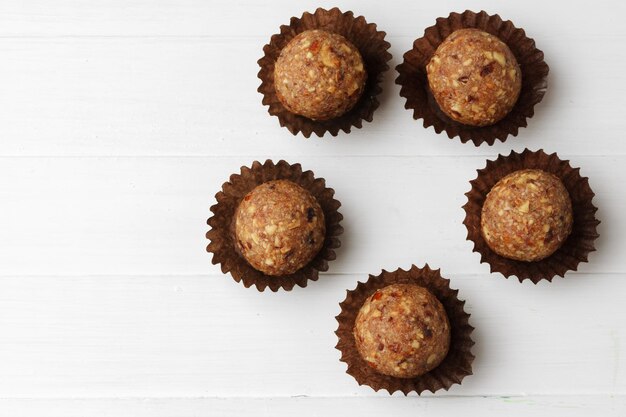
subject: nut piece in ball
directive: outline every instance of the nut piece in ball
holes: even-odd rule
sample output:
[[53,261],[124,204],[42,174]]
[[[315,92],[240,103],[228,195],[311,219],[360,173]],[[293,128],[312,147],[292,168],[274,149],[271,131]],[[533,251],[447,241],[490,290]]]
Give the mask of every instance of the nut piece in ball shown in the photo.
[[319,30],[308,30],[294,37],[283,49],[275,64],[274,82],[278,100],[291,112],[316,120],[326,120],[338,117],[346,113],[357,103],[363,92],[367,76],[362,58],[357,48],[341,35]]
[[289,180],[277,180],[264,183],[256,187],[243,198],[235,213],[235,226],[236,244],[240,252],[251,266],[267,275],[277,276],[291,274],[302,268],[314,258],[322,247],[325,236],[325,223],[324,214],[318,202],[307,190]]
[[425,288],[412,284],[392,284],[377,291],[362,305],[355,322],[354,335],[357,348],[362,358],[379,373],[400,378],[411,378],[422,375],[437,367],[447,355],[450,342],[450,324],[444,308],[439,300]]
[[495,36],[477,29],[461,29],[450,34],[439,46],[426,67],[430,89],[441,110],[452,119],[463,124],[474,126],[485,126],[494,124],[506,116],[514,106],[520,94],[522,76],[520,68],[515,57],[507,45]]
[[552,174],[536,169],[526,169],[511,173],[498,181],[488,194],[482,208],[481,219],[481,233],[487,244],[497,254],[510,259],[529,262],[542,260],[553,254],[564,242],[571,232],[573,221],[572,205],[569,194],[560,179]]

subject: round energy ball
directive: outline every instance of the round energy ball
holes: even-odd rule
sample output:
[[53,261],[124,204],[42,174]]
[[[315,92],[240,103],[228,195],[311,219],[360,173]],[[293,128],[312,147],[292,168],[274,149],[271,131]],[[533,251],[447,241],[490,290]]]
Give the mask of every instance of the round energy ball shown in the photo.
[[573,221],[572,205],[569,194],[560,179],[552,174],[536,169],[524,169],[510,174],[498,181],[488,194],[482,208],[481,219],[481,233],[487,244],[492,250],[501,256],[515,260],[532,262],[541,260],[553,254],[564,242],[571,232]]
[[357,349],[364,360],[379,373],[401,378],[410,378],[425,374],[439,365],[447,354],[450,342],[450,324],[444,308],[438,299],[425,288],[412,284],[393,284],[376,291],[362,306],[355,321],[354,334]]
[[291,274],[302,268],[314,258],[322,247],[325,236],[325,223],[324,214],[318,202],[307,190],[289,180],[273,180],[257,186],[242,199],[235,213],[235,228],[236,244],[240,252],[251,266],[267,275],[277,276]]
[[452,119],[463,124],[474,126],[486,126],[496,123],[506,116],[514,106],[520,94],[522,76],[520,68],[515,57],[507,45],[495,36],[477,29],[461,29],[450,34],[439,46],[426,67],[428,80],[431,91],[441,110]]
[[278,99],[289,111],[316,120],[326,120],[338,117],[346,113],[357,103],[363,92],[367,76],[362,58],[357,48],[341,35],[319,30],[308,30],[294,37],[283,49],[275,64],[274,83]]

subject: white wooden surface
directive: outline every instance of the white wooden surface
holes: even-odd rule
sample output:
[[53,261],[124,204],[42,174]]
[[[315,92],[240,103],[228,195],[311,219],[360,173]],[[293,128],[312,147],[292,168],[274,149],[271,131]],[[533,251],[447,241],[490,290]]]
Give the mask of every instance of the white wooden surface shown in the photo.
[[[621,24],[626,6],[618,2],[558,2],[438,1],[403,2],[349,1],[171,1],[110,0],[105,2],[0,0],[0,386],[0,416],[71,416],[328,415],[358,412],[365,416],[396,415],[626,416],[626,310],[625,209],[626,144],[623,137],[626,60],[626,27]],[[363,129],[332,139],[292,137],[260,103],[256,62],[266,41],[294,14],[336,4],[366,17],[388,33],[395,68],[410,45],[437,17],[468,8],[498,13],[523,27],[545,53],[551,69],[548,93],[528,127],[502,145],[476,148],[423,129],[402,106],[393,68],[386,76],[381,108]],[[446,393],[407,398],[376,393],[347,376],[334,345],[335,316],[346,291],[369,273],[427,262],[441,269],[466,300],[476,331],[474,375]],[[469,182],[488,157],[526,148],[556,151],[589,177],[601,221],[598,249],[576,274],[535,286],[491,275],[465,240],[462,206]],[[223,276],[204,251],[207,211],[219,186],[242,165],[270,157],[300,163],[325,178],[343,204],[345,232],[337,260],[319,281],[287,293],[258,293]]]

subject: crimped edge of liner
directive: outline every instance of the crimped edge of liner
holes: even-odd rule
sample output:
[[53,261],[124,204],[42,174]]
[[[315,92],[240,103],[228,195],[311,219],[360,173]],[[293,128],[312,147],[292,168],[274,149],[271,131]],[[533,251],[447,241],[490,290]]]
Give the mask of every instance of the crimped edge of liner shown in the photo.
[[[309,280],[317,281],[320,271],[327,271],[329,267],[328,263],[336,258],[335,250],[341,246],[339,237],[343,232],[343,227],[339,224],[343,217],[338,210],[341,204],[334,196],[335,191],[331,188],[327,188],[324,178],[315,178],[313,171],[303,171],[300,164],[290,164],[282,159],[276,165],[269,159],[263,164],[255,160],[250,167],[242,166],[239,174],[232,174],[229,180],[223,184],[221,190],[215,196],[217,203],[209,208],[213,215],[206,221],[210,228],[205,237],[211,241],[205,250],[213,254],[212,264],[219,264],[223,274],[230,273],[234,280],[242,283],[247,288],[253,285],[261,292],[268,288],[274,292],[282,289],[289,292],[295,286],[306,287]],[[292,274],[280,276],[269,276],[255,269],[238,253],[234,240],[233,220],[235,212],[242,198],[251,190],[262,183],[277,179],[289,180],[308,190],[317,200],[325,214],[326,230],[324,244],[314,259],[301,269]]]
[[[263,47],[264,56],[257,61],[260,67],[258,74],[261,84],[256,90],[263,95],[262,104],[268,106],[268,114],[277,117],[281,126],[287,128],[294,136],[301,132],[308,139],[313,132],[320,138],[327,132],[336,137],[341,130],[349,134],[352,127],[361,128],[363,119],[370,123],[373,119],[373,114],[380,104],[377,97],[382,91],[381,83],[385,72],[389,69],[388,61],[392,58],[388,51],[390,44],[384,40],[386,32],[377,30],[376,24],[367,22],[363,16],[355,17],[353,11],[342,12],[336,7],[329,10],[319,8],[313,13],[305,12],[300,18],[292,17],[289,24],[280,26],[280,33],[272,35],[270,42]],[[310,29],[320,29],[342,35],[357,47],[363,58],[368,77],[361,97],[354,107],[342,116],[324,121],[317,121],[292,113],[285,108],[277,97],[274,85],[274,65],[281,51],[293,37],[302,32]]]
[[[467,10],[462,13],[453,12],[446,18],[437,18],[436,24],[427,28],[422,37],[414,41],[413,48],[404,54],[402,63],[395,67],[399,74],[395,82],[401,86],[400,95],[406,99],[405,108],[413,111],[414,120],[423,119],[424,128],[433,127],[436,133],[445,132],[450,139],[457,137],[464,143],[472,141],[476,147],[485,143],[492,145],[498,140],[504,142],[508,136],[517,136],[519,129],[527,126],[527,120],[534,116],[534,106],[542,100],[547,89],[548,66],[545,62],[543,52],[536,48],[534,40],[527,37],[523,29],[515,27],[511,20],[503,21],[499,15],[490,15],[483,11],[477,13]],[[474,127],[458,123],[450,118],[440,109],[430,91],[426,74],[426,65],[439,45],[454,31],[463,28],[473,28],[480,29],[498,37],[509,47],[515,56],[522,72],[522,87],[519,98],[511,111],[501,120],[490,126]]]
[[[504,277],[516,276],[520,282],[527,279],[536,284],[542,280],[552,281],[555,276],[563,277],[567,271],[576,271],[580,262],[588,262],[588,254],[596,250],[594,242],[599,236],[596,228],[601,222],[595,217],[597,210],[592,201],[595,195],[589,184],[588,178],[580,176],[580,168],[572,168],[568,160],[561,160],[556,153],[548,154],[541,149],[535,152],[525,149],[521,154],[513,151],[508,155],[500,155],[494,160],[487,160],[485,168],[477,170],[477,177],[470,182],[471,190],[465,194],[468,201],[462,207],[466,214],[463,224],[467,227],[467,240],[474,242],[473,251],[481,255],[480,262],[489,264],[491,272],[500,272]],[[500,256],[490,249],[481,234],[480,226],[482,207],[488,193],[499,180],[510,173],[523,169],[533,169],[540,169],[553,174],[562,181],[570,196],[574,218],[572,232],[560,248],[548,258],[534,262],[517,261]]]
[[[425,391],[435,392],[441,389],[448,390],[453,384],[460,384],[465,377],[472,374],[472,363],[474,359],[471,349],[474,343],[470,336],[474,329],[469,323],[469,314],[464,311],[465,301],[458,300],[458,291],[450,288],[450,280],[442,277],[439,269],[433,270],[426,264],[422,269],[414,265],[408,270],[398,269],[392,272],[383,270],[378,276],[369,275],[367,282],[358,282],[355,289],[347,291],[345,300],[340,303],[341,312],[336,318],[339,325],[335,333],[339,339],[336,347],[341,353],[341,361],[347,364],[346,373],[354,377],[359,385],[368,385],[376,391],[383,389],[390,394],[400,391],[407,395],[414,390],[418,395]],[[357,350],[353,330],[357,314],[366,299],[379,289],[395,283],[406,283],[419,285],[429,290],[443,305],[449,318],[451,329],[451,338],[449,352],[440,365],[427,373],[415,378],[399,378],[378,373],[366,363]]]

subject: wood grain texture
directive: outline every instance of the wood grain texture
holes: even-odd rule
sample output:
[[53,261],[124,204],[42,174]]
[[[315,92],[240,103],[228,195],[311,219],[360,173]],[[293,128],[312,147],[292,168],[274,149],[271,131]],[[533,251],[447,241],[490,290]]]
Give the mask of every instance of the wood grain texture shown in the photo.
[[[626,253],[626,200],[621,179],[626,175],[623,110],[626,26],[621,24],[626,3],[572,1],[566,5],[536,0],[521,3],[490,0],[409,2],[341,1],[294,1],[111,0],[97,4],[68,0],[26,0],[0,2],[0,391],[0,416],[63,416],[328,415],[359,412],[362,416],[396,414],[506,416],[623,416],[626,412],[625,322]],[[550,66],[549,89],[528,127],[506,142],[477,148],[424,129],[403,106],[393,68],[385,75],[381,105],[370,124],[336,138],[294,138],[261,104],[257,62],[264,44],[288,19],[321,6],[335,6],[361,14],[387,33],[394,68],[424,29],[452,11],[485,10],[511,20],[537,42]],[[415,398],[391,397],[357,385],[347,374],[334,347],[338,302],[368,274],[427,262],[441,271],[467,301],[476,340],[474,374],[449,392]],[[488,158],[526,148],[557,152],[590,179],[600,220],[598,249],[577,273],[535,286],[491,274],[465,239],[462,208],[470,182]],[[335,189],[344,214],[342,244],[329,272],[305,289],[272,294],[244,288],[211,264],[204,237],[209,210],[222,183],[242,165],[268,158],[300,162]]]
[[[291,292],[263,293],[246,289],[222,274],[195,276],[159,276],[3,277],[0,281],[0,323],[6,336],[0,347],[0,391],[5,398],[63,397],[193,397],[372,396],[387,397],[386,393],[359,386],[346,373],[335,346],[336,316],[346,291],[367,278],[363,275],[325,275],[304,289],[298,287]],[[626,374],[622,354],[626,331],[619,311],[625,274],[577,274],[549,285],[525,285],[484,275],[452,275],[444,268],[442,272],[459,291],[474,324],[474,375],[436,396],[457,395],[615,395],[626,395]]]
[[[492,147],[469,147],[423,128],[402,105],[394,68],[386,73],[380,105],[372,122],[348,135],[325,139],[294,137],[268,114],[256,89],[260,83],[256,76],[263,46],[289,17],[315,8],[318,3],[281,1],[271,8],[250,2],[228,4],[195,1],[146,3],[114,1],[98,6],[81,5],[73,1],[51,2],[33,1],[0,10],[0,53],[4,60],[0,70],[0,135],[3,139],[0,155],[88,155],[92,156],[127,155],[257,155],[271,150],[293,155],[476,155],[543,147],[576,155],[603,155],[624,154],[621,131],[622,69],[626,51],[621,46],[626,36],[624,25],[610,24],[625,6],[600,2],[590,9],[586,3],[570,3],[562,25],[553,25],[552,16],[566,12],[558,3],[528,2],[523,8],[492,1],[468,3],[400,4],[382,10],[373,2],[344,2],[344,7],[365,15],[388,33],[392,55],[391,68],[402,62],[402,55],[437,17],[471,6],[496,11],[525,29],[543,51],[551,68],[548,93],[538,106],[536,115],[518,137]],[[409,8],[402,19],[398,18],[398,8]],[[598,65],[610,56],[613,65]],[[539,14],[532,11],[538,7],[544,12]]]
[[113,416],[118,417],[143,417],[147,416],[162,417],[195,417],[201,415],[232,416],[250,415],[270,417],[291,416],[295,414],[306,417],[332,415],[346,410],[364,417],[376,417],[387,415],[408,414],[447,416],[466,415],[474,410],[480,410],[480,416],[487,417],[506,415],[512,417],[533,417],[550,416],[587,417],[591,415],[600,415],[604,417],[622,417],[626,399],[622,396],[573,396],[559,397],[526,396],[522,397],[467,398],[459,397],[444,398],[308,398],[304,397],[292,398],[248,399],[243,398],[219,399],[108,399],[0,400],[0,407],[14,417],[25,417],[44,414],[49,417],[83,417],[87,415],[93,417]]
[[[0,227],[5,237],[0,243],[0,275],[133,274],[190,274],[219,273],[219,267],[210,265],[210,257],[205,251],[206,221],[216,193],[232,173],[238,172],[241,165],[251,165],[252,157],[222,158],[197,157],[177,158],[3,158],[0,167],[0,178],[20,178],[0,183],[0,199],[3,203]],[[485,157],[294,157],[285,156],[290,163],[301,162],[303,167],[326,179],[342,206],[344,232],[337,260],[331,263],[331,273],[365,273],[428,261],[455,273],[487,273],[489,268],[472,249],[473,245],[465,240],[467,232],[463,225],[465,196],[478,169],[485,166]],[[583,272],[626,272],[626,265],[621,255],[625,251],[626,220],[619,214],[626,209],[626,194],[614,190],[613,179],[626,176],[626,157],[572,157],[572,165],[581,167],[581,175],[590,177],[590,185],[597,195],[593,202],[599,207],[598,218],[603,222],[599,227],[598,251],[591,254],[590,263],[580,265]],[[272,155],[278,160],[282,154],[277,152]]]

